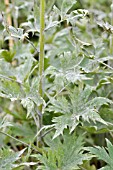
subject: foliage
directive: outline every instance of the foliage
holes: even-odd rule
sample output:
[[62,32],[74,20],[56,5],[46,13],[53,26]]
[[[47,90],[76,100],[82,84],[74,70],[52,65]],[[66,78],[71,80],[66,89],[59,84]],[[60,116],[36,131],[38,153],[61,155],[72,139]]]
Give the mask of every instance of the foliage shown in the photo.
[[88,101],[88,99],[90,95],[92,90],[91,87],[87,87],[83,90],[85,91],[80,91],[76,88],[70,92],[69,91],[68,95],[70,98],[70,103],[63,97],[58,98],[58,99],[56,102],[55,100],[53,101],[52,99],[53,105],[48,108],[48,111],[54,111],[55,113],[59,112],[63,114],[65,114],[64,115],[54,118],[53,121],[55,124],[56,134],[55,132],[54,138],[63,133],[64,128],[67,128],[67,125],[70,129],[70,132],[72,132],[81,121],[85,121],[89,122],[90,120],[95,123],[97,121],[102,123],[104,124],[108,123],[101,119],[101,118],[98,113],[98,108],[104,104],[111,103],[113,103],[108,99],[100,97],[96,97]]
[[106,149],[102,147],[98,146],[94,147],[87,147],[87,150],[91,152],[90,153],[96,156],[97,158],[102,160],[108,164],[104,167],[99,169],[102,170],[111,170],[113,166],[113,146],[111,142],[107,139],[106,140],[107,144],[107,148]]
[[[113,36],[113,2],[105,0],[83,0],[53,0],[36,0],[32,1],[28,0],[20,1],[9,0],[11,1],[2,0],[0,7],[0,97],[0,168],[5,169],[16,169],[20,170],[25,169],[27,165],[30,169],[64,170],[85,169],[90,170],[103,169],[108,170],[112,169],[112,149],[113,111]],[[105,138],[107,138],[107,150],[105,147]],[[98,147],[93,147],[95,145]]]
[[55,141],[51,141],[51,139],[47,137],[45,139],[46,144],[51,148],[45,148],[43,155],[33,155],[39,159],[39,160],[43,165],[42,167],[42,165],[37,168],[38,169],[50,170],[55,169],[55,170],[59,169],[66,170],[70,169],[71,170],[78,169],[79,167],[83,162],[83,160],[85,160],[89,159],[89,156],[87,154],[83,154],[83,138],[81,137],[76,138],[75,134],[71,135],[69,135],[67,134],[63,136],[63,143],[58,139],[53,140]]
[[1,156],[0,161],[0,166],[1,170],[5,170],[9,169],[10,170],[15,169],[13,168],[20,166],[17,164],[18,165],[14,164],[17,160],[19,160],[21,155],[22,155],[25,150],[25,149],[22,150],[16,153],[12,153],[14,152],[7,150],[9,149],[1,149],[0,152],[0,158]]

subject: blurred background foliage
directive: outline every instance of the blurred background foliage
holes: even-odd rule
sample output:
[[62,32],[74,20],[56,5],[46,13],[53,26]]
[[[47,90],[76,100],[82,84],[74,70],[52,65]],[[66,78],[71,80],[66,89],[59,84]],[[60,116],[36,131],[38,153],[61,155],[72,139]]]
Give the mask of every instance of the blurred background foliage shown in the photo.
[[[58,121],[59,118],[68,110],[66,101],[67,99],[69,104],[71,99],[69,89],[73,90],[75,86],[79,92],[85,88],[83,87],[89,86],[93,89],[89,99],[96,97],[102,97],[110,99],[108,100],[113,100],[113,38],[113,9],[111,8],[112,0],[78,0],[76,4],[75,3],[65,16],[60,15],[61,5],[61,0],[46,0],[45,30],[45,66],[44,99],[40,98],[37,92],[39,80],[38,73],[39,53],[37,52],[39,49],[39,7],[39,0],[30,1],[32,0],[10,0],[8,6],[5,4],[5,0],[1,0],[0,5],[0,55],[0,119],[1,121],[11,122],[11,126],[8,124],[2,128],[2,131],[24,142],[34,145],[36,144],[35,136],[37,132],[35,118],[37,118],[36,107],[43,103],[44,105],[44,110],[43,125],[51,125]],[[98,121],[95,125],[92,119],[91,122],[81,122],[82,114],[80,117],[80,121],[76,129],[77,135],[81,135],[84,132],[86,132],[85,139],[85,145],[90,146],[97,145],[102,146],[106,146],[105,138],[108,138],[113,144],[113,135],[112,131],[113,127],[113,106],[109,104],[108,106],[105,101],[104,106],[99,105],[97,109],[102,119],[108,123],[108,126]],[[12,148],[15,151],[19,151],[24,148],[24,145],[18,141],[16,142],[9,135],[0,134],[0,147]],[[95,159],[90,162],[85,162],[81,168],[89,170],[95,170],[106,164]],[[12,39],[5,28],[7,26],[6,22],[8,17],[10,17],[13,28],[10,28],[11,34],[15,33]],[[53,97],[58,94],[61,89],[63,89],[59,96],[58,100]],[[46,103],[50,100],[49,104]],[[51,101],[52,98],[55,100]]]

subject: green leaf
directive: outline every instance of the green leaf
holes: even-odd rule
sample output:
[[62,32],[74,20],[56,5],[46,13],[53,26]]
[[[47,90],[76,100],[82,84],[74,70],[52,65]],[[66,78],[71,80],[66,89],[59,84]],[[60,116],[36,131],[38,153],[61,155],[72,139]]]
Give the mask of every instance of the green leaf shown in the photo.
[[23,92],[21,88],[21,85],[14,81],[6,80],[4,80],[4,79],[0,81],[0,96],[2,97],[11,99],[12,101],[17,100],[23,97],[24,96]]
[[74,133],[73,135],[66,134],[63,138],[63,143],[58,139],[57,138],[52,141],[50,137],[46,137],[45,140],[46,144],[50,147],[48,148],[46,148],[47,154],[43,153],[43,155],[35,155],[35,157],[37,157],[42,164],[41,167],[43,167],[44,170],[56,170],[60,169],[65,170],[72,170],[79,169],[78,165],[79,165],[83,164],[83,160],[88,160],[89,158],[90,157],[86,154],[83,154],[83,137],[76,137]]
[[[54,133],[53,139],[60,135],[61,133],[63,135],[64,128],[65,130],[68,126],[71,127],[72,125],[71,116],[67,114],[66,115],[57,117],[56,117],[51,121],[55,123],[54,126],[56,130],[55,135]],[[76,122],[74,122],[77,127],[77,125],[79,123]]]
[[101,27],[107,32],[112,34],[113,32],[113,26],[108,23],[109,22],[104,23],[102,20],[101,22],[97,22],[97,24]]
[[51,9],[55,2],[55,0],[50,1],[52,0],[48,0],[46,3],[46,9],[48,13],[52,10]]
[[1,59],[0,62],[0,79],[2,76],[9,77],[15,77],[15,73],[14,75],[15,72],[14,69],[11,65],[11,64],[7,62],[3,59]]
[[61,5],[61,10],[63,15],[67,14],[67,13],[71,8],[77,1],[75,0],[69,0],[71,1],[67,0],[63,0],[62,7]]
[[54,117],[52,121],[54,122],[54,126],[56,130],[54,137],[54,138],[61,134],[63,134],[63,130],[68,127],[69,127],[71,133],[74,130],[78,124],[84,122],[89,122],[91,121],[95,123],[95,127],[96,126],[96,122],[99,122],[105,125],[107,125],[107,122],[103,120],[100,116],[98,112],[101,106],[105,104],[112,104],[113,102],[110,100],[106,98],[101,97],[97,97],[90,99],[90,95],[91,95],[93,89],[89,86],[85,86],[87,87],[82,91],[81,89],[81,91],[76,87],[72,90],[69,89],[68,91],[69,101],[67,101],[67,99],[63,97],[58,97],[57,100],[51,100],[52,105],[49,106],[47,110],[51,112],[52,111],[55,113],[59,113],[64,114],[58,117]]
[[3,60],[5,59],[0,60],[0,78],[5,78],[3,79],[9,80],[7,79],[11,80],[10,77],[11,79],[12,77],[12,81],[16,81],[15,80],[20,83],[21,83],[26,80],[26,79],[30,72],[33,64],[33,58],[31,56],[27,57],[24,61],[24,63],[23,63],[18,66],[14,68],[11,64],[5,61]]
[[13,126],[7,119],[7,117],[5,117],[1,120],[0,118],[0,130],[3,128],[10,127],[8,126]]
[[12,26],[10,26],[8,27],[10,35],[15,38],[20,38],[18,39],[24,40],[24,38],[28,38],[28,33],[25,32],[24,34],[24,29],[18,28],[17,29]]
[[[14,123],[13,121],[12,125],[13,123],[13,127],[11,129],[11,133],[13,137],[14,135],[15,139],[18,135],[21,139],[21,140],[27,143],[30,143],[34,141],[34,137],[36,132],[35,129],[35,127],[30,124],[30,121],[26,122],[24,121],[26,120],[22,121],[21,123],[17,122],[19,123]],[[18,143],[17,144],[18,146]]]
[[34,107],[35,105],[33,101],[28,98],[23,98],[25,99],[22,99],[21,103],[25,109],[26,107],[27,109],[27,117],[29,117],[29,116],[33,111],[34,113]]
[[15,52],[13,52],[6,50],[0,50],[0,53],[3,58],[8,62],[12,62],[13,57],[14,59]]
[[14,71],[15,71],[15,75],[18,81],[21,82],[25,81],[26,80],[28,75],[29,75],[30,72],[33,64],[33,58],[29,56],[30,57],[28,57],[23,61],[25,62],[21,64],[17,67],[16,67]]
[[27,108],[27,117],[29,117],[29,116],[32,112],[36,112],[34,111],[35,107],[37,107],[41,105],[41,104],[45,105],[45,102],[42,97],[41,98],[37,90],[37,85],[39,84],[39,80],[38,78],[34,78],[31,82],[31,84],[28,83],[26,86],[25,91],[25,95],[26,93],[25,97],[21,98],[21,103],[23,106],[23,107]]
[[84,161],[84,164],[80,167],[83,168],[85,169],[83,170],[96,170],[96,169],[95,165],[90,165],[90,161]]
[[102,160],[107,163],[107,166],[104,167],[99,169],[100,170],[112,170],[113,166],[113,146],[111,142],[107,139],[106,140],[107,144],[107,148],[106,149],[103,147],[98,146],[92,147],[87,147],[86,150],[87,150],[96,157],[101,160]]
[[18,167],[18,164],[15,165],[14,163],[18,160],[20,159],[20,157],[26,149],[24,149],[18,152],[13,153],[11,150],[5,149],[1,149],[0,152],[0,169],[3,170],[12,170],[13,168]]

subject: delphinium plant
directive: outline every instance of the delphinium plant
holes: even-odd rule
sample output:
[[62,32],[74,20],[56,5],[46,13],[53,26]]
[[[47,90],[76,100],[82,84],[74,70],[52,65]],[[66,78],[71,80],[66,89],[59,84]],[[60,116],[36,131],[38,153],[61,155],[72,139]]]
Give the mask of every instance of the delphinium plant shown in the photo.
[[[0,56],[0,137],[0,170],[19,170],[23,169],[58,170],[95,170],[99,168],[103,170],[112,170],[113,150],[112,140],[113,118],[113,111],[112,76],[113,72],[112,61],[112,35],[113,31],[112,20],[112,2],[103,1],[75,0],[45,0],[23,1],[13,0],[9,1],[3,0],[1,7],[1,18],[2,18],[0,30],[2,33]],[[105,147],[107,142],[107,149]]]

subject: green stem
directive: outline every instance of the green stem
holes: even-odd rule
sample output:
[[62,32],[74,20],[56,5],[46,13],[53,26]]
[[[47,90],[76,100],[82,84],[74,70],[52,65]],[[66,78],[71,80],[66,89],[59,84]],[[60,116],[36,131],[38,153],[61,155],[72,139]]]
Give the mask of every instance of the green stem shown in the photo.
[[[35,148],[31,146],[29,145],[31,144],[28,144],[10,135],[2,131],[0,131],[0,133],[11,138],[12,139],[28,147],[30,147],[37,152],[38,150]],[[39,151],[39,153],[40,153],[40,152]]]
[[[40,78],[39,93],[42,98],[43,96],[43,77],[44,63],[44,35],[45,23],[45,19],[44,15],[45,13],[45,0],[40,0],[40,49],[39,64],[39,74]],[[40,111],[42,111],[41,109]]]
[[[110,38],[110,53],[112,56],[113,52],[113,35],[111,35]],[[113,0],[112,0],[111,9],[111,24],[113,27]]]
[[[43,79],[44,63],[44,37],[45,21],[45,0],[40,0],[40,48],[39,63],[39,75],[40,79],[39,88],[39,93],[42,98],[43,96]],[[41,115],[39,115],[39,130],[41,129],[42,125],[42,118],[43,120],[42,111],[42,104],[41,106],[40,104],[39,109]],[[40,143],[42,139],[41,138],[41,133],[40,135],[40,139],[38,139],[38,140]]]

